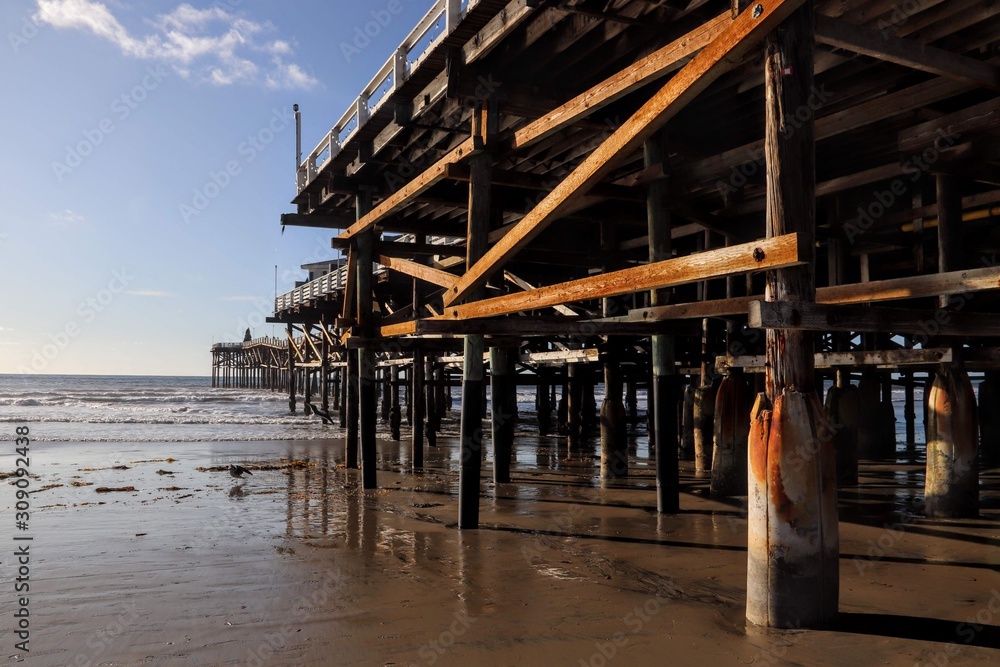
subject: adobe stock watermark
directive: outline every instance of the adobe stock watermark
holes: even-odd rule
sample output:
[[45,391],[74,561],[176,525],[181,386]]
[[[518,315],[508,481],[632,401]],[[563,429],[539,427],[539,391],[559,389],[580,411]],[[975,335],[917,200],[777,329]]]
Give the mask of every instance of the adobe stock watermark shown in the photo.
[[[808,122],[816,117],[817,112],[825,106],[834,96],[823,83],[819,88],[813,87],[806,102],[790,113],[786,114],[782,133],[787,137],[791,137]],[[762,171],[766,163],[764,149],[762,146],[749,151],[747,160],[739,165],[731,167],[728,181],[719,180],[716,184],[717,189],[726,197],[741,190],[749,181],[753,177]]]
[[943,153],[957,143],[960,135],[953,132],[950,125],[948,129],[939,129],[932,145],[903,163],[901,172],[909,178],[898,177],[884,190],[878,189],[872,192],[872,199],[867,206],[859,206],[857,210],[858,216],[857,222],[845,225],[843,229],[848,241],[853,244],[857,238],[872,228],[896,203],[899,199],[910,191],[911,185],[917,183],[920,179],[941,157]]
[[670,591],[661,589],[641,605],[637,605],[622,618],[624,629],[615,631],[606,641],[595,642],[595,652],[588,658],[581,658],[578,663],[579,667],[604,667],[617,656],[620,650],[629,644],[632,637],[638,635],[649,622],[657,615],[670,599]]
[[123,611],[117,615],[113,621],[104,627],[94,631],[83,642],[90,652],[81,651],[76,654],[71,664],[75,667],[89,667],[100,663],[99,659],[116,641],[139,616],[135,603],[128,603],[120,602]]
[[55,332],[46,333],[49,342],[32,351],[30,361],[30,368],[20,364],[17,372],[26,374],[42,372],[59,356],[84,329],[84,325],[91,323],[112,304],[117,295],[121,294],[135,278],[128,273],[126,268],[112,271],[112,276],[104,288],[79,303],[75,311],[79,319],[71,319]]
[[53,161],[51,166],[57,179],[60,183],[77,169],[118,127],[117,123],[122,123],[149,97],[150,93],[159,88],[168,73],[159,65],[146,67],[146,73],[138,84],[113,100],[109,106],[111,114],[101,119],[95,126],[83,130],[81,139],[75,143],[66,145],[63,161]]
[[381,33],[392,23],[395,18],[404,11],[402,0],[389,0],[383,7],[370,10],[365,18],[372,18],[354,27],[351,41],[341,41],[339,45],[340,50],[346,62],[350,64],[355,57],[359,55],[378,38]]
[[236,152],[238,158],[230,159],[218,170],[211,170],[204,185],[194,188],[191,201],[179,204],[179,213],[183,221],[187,223],[204,212],[215,199],[232,184],[233,180],[243,173],[244,167],[250,164],[274,141],[276,137],[294,123],[294,113],[290,108],[285,109],[272,109],[271,116],[264,126],[237,145]]
[[19,28],[16,32],[12,31],[8,31],[7,36],[11,48],[15,55],[20,53],[22,47],[36,37],[41,27],[37,14],[23,17]]
[[975,616],[957,624],[955,628],[955,633],[962,642],[954,641],[948,642],[944,649],[932,654],[930,658],[921,662],[915,662],[913,667],[947,667],[953,659],[959,656],[963,645],[970,645],[987,626],[992,625],[995,619],[1000,612],[1000,590],[991,589],[991,596],[985,605],[978,610]]
[[455,645],[456,641],[470,629],[477,619],[470,617],[462,611],[457,611],[453,613],[454,621],[434,639],[426,643],[418,650],[419,662],[411,662],[408,667],[417,667],[421,665],[433,665],[451,648]]

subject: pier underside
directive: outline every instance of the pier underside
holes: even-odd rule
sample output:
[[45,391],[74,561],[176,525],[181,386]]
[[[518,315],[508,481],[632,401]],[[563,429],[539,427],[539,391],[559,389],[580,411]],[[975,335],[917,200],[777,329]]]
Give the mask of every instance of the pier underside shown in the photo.
[[[843,557],[838,528],[847,488],[863,496],[871,490],[871,460],[910,476],[909,466],[921,466],[920,514],[941,518],[997,518],[995,501],[980,498],[981,472],[998,465],[1000,357],[1000,96],[1000,6],[993,2],[845,0],[605,0],[482,2],[439,2],[446,28],[419,58],[408,58],[408,43],[299,167],[299,192],[282,225],[331,229],[332,247],[347,257],[343,269],[278,298],[273,321],[288,325],[284,381],[293,412],[302,394],[306,411],[347,427],[346,464],[363,468],[363,488],[379,486],[376,423],[381,417],[397,442],[401,420],[410,425],[407,461],[418,472],[435,443],[454,387],[458,415],[459,527],[477,528],[482,495],[500,498],[501,486],[484,486],[484,472],[504,484],[510,452],[518,384],[534,387],[538,435],[565,435],[564,461],[585,457],[590,435],[600,433],[600,480],[613,487],[638,474],[657,495],[647,501],[663,516],[688,510],[679,468],[712,482],[705,490],[718,498],[747,497],[747,620],[768,627],[819,627],[836,619]],[[641,465],[627,435],[640,418],[638,395],[644,396],[648,453]],[[903,433],[896,437],[893,390],[901,392]]]

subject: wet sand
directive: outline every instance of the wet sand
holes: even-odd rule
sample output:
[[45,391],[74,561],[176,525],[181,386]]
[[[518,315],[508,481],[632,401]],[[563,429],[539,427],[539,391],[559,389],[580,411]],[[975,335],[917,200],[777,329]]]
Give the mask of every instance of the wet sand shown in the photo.
[[[511,485],[484,484],[480,531],[457,531],[457,442],[448,435],[429,451],[425,473],[406,475],[408,446],[381,441],[379,492],[362,493],[359,473],[341,468],[343,441],[216,443],[35,443],[32,448],[33,489],[60,484],[32,494],[31,536],[30,654],[16,650],[11,613],[3,614],[0,657],[33,665],[610,665],[683,665],[996,664],[1000,659],[1000,472],[983,473],[984,510],[977,520],[930,520],[917,516],[922,467],[914,464],[863,464],[861,489],[841,491],[841,618],[828,630],[763,631],[744,628],[746,511],[739,499],[722,502],[707,497],[707,481],[684,467],[681,515],[656,516],[652,470],[641,449],[629,481],[603,490],[595,479],[594,445],[568,460],[559,439],[520,435]],[[14,487],[1,482],[3,581],[11,582]],[[258,470],[247,481],[234,480],[222,469],[233,461]],[[4,610],[15,608],[9,582],[0,594]],[[96,493],[99,487],[136,487],[134,492]],[[3,456],[0,471],[10,471],[14,457]]]

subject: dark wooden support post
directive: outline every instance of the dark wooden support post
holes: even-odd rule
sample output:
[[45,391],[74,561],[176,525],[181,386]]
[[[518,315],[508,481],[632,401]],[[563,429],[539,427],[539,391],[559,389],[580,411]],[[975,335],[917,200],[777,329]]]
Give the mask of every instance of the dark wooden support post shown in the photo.
[[[626,410],[622,398],[624,380],[621,364],[621,340],[609,336],[603,345],[601,359],[603,367],[604,397],[599,413],[601,448],[601,463],[600,472],[602,480],[628,477],[628,456]],[[617,237],[614,225],[607,222],[601,225],[601,241],[606,260],[601,268],[606,272],[613,270],[618,267],[613,265],[614,250],[617,246]],[[604,298],[603,303],[603,313],[605,317],[610,317],[618,314],[619,306],[617,300],[612,298]]]
[[[312,414],[312,403],[313,399],[312,392],[312,383],[313,369],[309,367],[304,367],[303,372],[304,376],[303,391],[303,411],[304,415],[308,416]],[[311,342],[312,330],[312,324],[306,323],[303,328],[304,335],[304,339],[309,339]],[[311,357],[310,352],[312,348],[306,343],[305,352],[307,360]]]
[[[839,591],[839,546],[834,447],[831,433],[824,427],[823,408],[815,391],[813,338],[809,332],[777,329],[767,331],[766,366],[766,394],[759,395],[754,406],[749,448],[747,621],[754,624],[782,628],[813,627],[830,622],[837,614]],[[765,49],[767,237],[797,232],[805,265],[768,272],[766,298],[770,301],[814,302],[815,168],[814,126],[812,117],[794,127],[787,122],[800,109],[807,108],[814,81],[814,4],[806,2],[767,37]]]
[[[931,517],[976,517],[979,509],[979,478],[978,469],[979,423],[974,392],[967,372],[960,362],[940,368],[927,397],[927,455],[925,485],[925,513]],[[936,178],[938,210],[938,250],[939,272],[962,270],[965,262],[963,240],[960,179],[955,175],[939,174]],[[939,308],[949,308],[950,296],[940,296]]]
[[[938,273],[944,273],[965,268],[960,180],[958,176],[947,174],[937,174],[936,179],[936,186],[938,210]],[[952,298],[948,295],[941,295],[939,299],[939,307],[947,308]]]
[[288,348],[288,373],[289,413],[295,413],[296,409],[296,394],[295,387],[296,371],[295,367],[294,332],[292,324],[287,324]]
[[566,369],[566,387],[564,391],[566,406],[566,423],[568,447],[572,452],[580,447],[582,431],[584,389],[583,385],[585,372],[580,363],[569,363]]
[[347,416],[346,441],[346,451],[345,464],[348,469],[357,469],[359,464],[359,363],[358,350],[346,350],[347,364],[346,368],[347,382],[346,410]]
[[539,434],[546,437],[551,427],[551,423],[552,403],[550,389],[551,380],[549,372],[543,366],[536,367],[537,395],[537,401],[538,407],[537,411]]
[[447,398],[446,385],[449,379],[445,371],[444,364],[437,364],[434,372],[435,386],[435,400],[436,418],[435,425],[436,431],[441,431],[441,423],[447,412]]
[[915,449],[916,438],[915,433],[915,421],[916,417],[915,408],[915,402],[914,379],[912,371],[901,374],[901,378],[904,384],[904,414],[906,433],[906,450],[912,453]]
[[[360,439],[363,489],[377,489],[376,431],[377,417],[376,354],[374,348],[367,345],[358,349]],[[355,248],[357,253],[355,285],[357,289],[357,303],[356,330],[364,341],[370,341],[376,334],[374,318],[372,282],[374,267],[374,254],[375,233],[373,229],[357,235]],[[371,192],[363,189],[356,197],[357,216],[359,220],[371,210]]]
[[[479,505],[482,459],[482,432],[484,377],[483,359],[484,339],[482,335],[466,335],[464,339],[464,356],[460,427],[459,529],[476,529],[479,525]],[[497,116],[494,103],[488,100],[473,112],[473,134],[479,151],[469,159],[470,174],[467,237],[467,267],[471,267],[485,255],[492,218],[491,188],[493,157],[487,149],[491,147],[497,128]],[[471,301],[482,297],[482,289],[470,291]]]
[[[407,388],[406,397],[406,418],[411,427],[411,463],[413,468],[422,468],[424,463],[424,439],[425,415],[424,410],[425,400],[424,396],[425,386],[424,368],[425,356],[419,347],[414,350],[412,363],[406,371]],[[423,288],[419,280],[414,278],[412,282],[412,311],[415,317],[419,317],[424,305]],[[426,236],[418,233],[415,237],[415,243],[422,244],[426,242]]]
[[389,414],[390,436],[394,441],[401,441],[401,435],[400,431],[402,419],[402,412],[400,404],[399,367],[395,365],[391,365],[386,368],[390,379],[389,393],[390,397],[390,410]]
[[689,382],[684,386],[680,407],[680,424],[681,438],[680,459],[687,461],[694,461],[694,424],[695,420],[694,415],[695,390],[694,383],[698,380],[691,378]]
[[836,455],[837,483],[839,487],[858,486],[858,452],[860,409],[859,390],[851,383],[849,371],[839,368],[836,372],[836,383],[828,392],[825,403],[825,411],[832,432]]
[[404,401],[405,411],[405,417],[407,425],[413,425],[412,404],[413,370],[412,363],[404,368],[404,381],[407,388]]
[[391,390],[390,385],[392,381],[390,373],[391,367],[387,366],[381,368],[380,373],[380,384],[381,400],[380,404],[381,412],[380,418],[383,423],[388,423],[390,419],[391,405]]
[[600,475],[603,480],[628,477],[628,456],[625,406],[622,401],[623,381],[621,366],[615,348],[613,348],[606,351],[603,356],[605,395],[600,411],[601,457]]
[[741,496],[747,494],[747,443],[750,425],[750,416],[754,400],[754,394],[741,369],[733,369],[721,382],[717,393],[714,414],[713,455],[710,490],[712,496],[720,497]]
[[348,374],[349,354],[345,349],[340,356],[345,365],[341,366],[338,372],[338,383],[339,387],[338,394],[339,426],[346,431],[348,419],[349,373]]
[[434,448],[437,444],[436,437],[440,427],[439,411],[437,405],[435,362],[435,355],[426,355],[424,371],[425,385],[424,394],[418,398],[424,402],[424,415],[426,423],[425,433],[427,445]]
[[424,409],[425,404],[424,395],[424,354],[422,350],[415,348],[410,372],[410,383],[408,393],[410,408],[409,412],[412,424],[411,435],[411,457],[413,468],[423,467],[424,453],[424,424],[425,420]]
[[494,483],[510,483],[510,469],[514,440],[516,404],[516,389],[515,360],[518,352],[515,348],[501,347],[490,347],[491,421],[494,458]]
[[986,371],[984,379],[979,386],[980,444],[980,457],[983,468],[992,468],[1000,465],[1000,371]]

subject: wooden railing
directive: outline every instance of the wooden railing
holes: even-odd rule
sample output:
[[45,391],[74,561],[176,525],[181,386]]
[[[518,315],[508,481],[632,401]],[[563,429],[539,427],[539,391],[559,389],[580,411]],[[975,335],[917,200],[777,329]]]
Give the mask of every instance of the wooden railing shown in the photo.
[[[328,133],[306,157],[298,167],[296,178],[298,193],[302,192],[316,176],[323,165],[337,156],[346,142],[366,123],[370,115],[396,91],[434,48],[457,27],[470,8],[478,4],[479,0],[435,0],[434,4],[417,25],[397,48]],[[441,30],[438,34],[432,35],[435,28]]]

